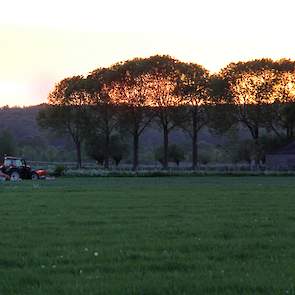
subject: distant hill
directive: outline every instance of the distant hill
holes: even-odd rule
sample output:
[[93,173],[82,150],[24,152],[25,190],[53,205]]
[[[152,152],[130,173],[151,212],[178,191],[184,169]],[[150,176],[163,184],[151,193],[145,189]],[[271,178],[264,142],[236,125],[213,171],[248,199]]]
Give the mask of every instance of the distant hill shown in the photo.
[[19,108],[21,107],[15,107],[7,108],[9,107],[4,107],[0,109],[0,130],[10,130],[11,132],[17,140],[22,140],[30,137],[34,137],[41,136],[42,134],[39,129],[37,125],[36,118],[37,115],[40,110],[45,108],[47,104],[41,104],[41,105]]
[[50,134],[46,131],[41,129],[38,125],[36,119],[38,114],[40,110],[46,108],[47,104],[43,104],[39,105],[26,107],[6,107],[0,108],[0,132],[4,130],[9,130],[14,137],[17,142],[29,141],[31,139],[40,139],[43,143],[51,145],[56,147],[60,147],[66,145],[70,139],[66,138],[57,138]]

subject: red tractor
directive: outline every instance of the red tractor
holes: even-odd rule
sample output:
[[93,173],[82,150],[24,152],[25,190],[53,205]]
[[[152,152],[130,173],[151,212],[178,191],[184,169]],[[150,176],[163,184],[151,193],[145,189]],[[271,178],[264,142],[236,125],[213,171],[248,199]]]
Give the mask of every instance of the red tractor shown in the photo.
[[47,174],[47,171],[42,169],[38,170],[32,170],[30,166],[27,165],[25,160],[21,158],[13,157],[8,157],[8,156],[4,158],[4,162],[2,166],[0,166],[0,172],[2,173],[3,177],[7,179],[7,175],[10,179],[11,180],[16,181],[20,179],[31,179],[35,180],[38,179],[45,178]]

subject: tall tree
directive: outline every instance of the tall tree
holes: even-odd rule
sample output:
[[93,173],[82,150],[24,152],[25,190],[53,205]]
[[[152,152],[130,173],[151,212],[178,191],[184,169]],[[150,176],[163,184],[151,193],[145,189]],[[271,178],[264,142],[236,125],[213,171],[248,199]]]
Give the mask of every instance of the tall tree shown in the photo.
[[256,164],[259,164],[259,144],[260,132],[262,128],[265,128],[274,115],[271,108],[269,107],[274,101],[274,97],[273,95],[277,77],[277,71],[275,63],[269,59],[263,59],[246,62],[232,63],[220,72],[225,82],[228,89],[229,97],[234,106],[236,121],[243,124],[249,131],[253,139],[255,148],[255,160]]
[[201,66],[196,64],[179,63],[176,68],[179,72],[179,78],[177,82],[177,86],[175,90],[176,94],[181,96],[187,112],[183,122],[182,127],[189,135],[192,141],[192,169],[196,169],[198,165],[198,133],[209,121],[210,116],[209,114],[210,108],[208,107],[212,104],[212,100],[210,96],[209,85],[209,72]]
[[119,84],[115,85],[112,90],[114,99],[117,103],[129,107],[129,113],[126,117],[129,127],[128,128],[133,137],[133,169],[136,169],[138,165],[138,143],[139,137],[150,121],[150,112],[146,113],[147,107],[151,110],[155,111],[155,115],[158,124],[163,131],[164,151],[164,157],[163,166],[166,170],[168,166],[168,149],[169,133],[177,126],[177,122],[181,119],[178,108],[181,97],[175,95],[174,91],[176,84],[177,73],[174,66],[179,62],[168,56],[160,56],[156,55],[149,58],[133,60],[124,64],[120,64],[112,68],[114,73],[121,72]]
[[169,154],[168,156],[169,136],[170,132],[178,126],[179,126],[184,118],[182,113],[183,109],[179,107],[181,104],[182,97],[176,94],[175,91],[176,86],[179,79],[179,73],[176,69],[176,65],[180,62],[168,56],[158,56],[153,56],[145,60],[143,67],[146,74],[146,86],[149,106],[154,107],[156,120],[163,133],[163,143],[164,151],[163,168],[168,169]]
[[117,78],[110,95],[111,95],[112,100],[115,104],[120,105],[119,114],[120,126],[132,136],[133,140],[133,161],[132,168],[134,171],[138,169],[139,161],[138,157],[139,151],[139,140],[144,131],[151,122],[154,116],[153,108],[149,104],[149,92],[147,83],[148,83],[149,76],[143,71],[144,69],[143,65],[146,61],[143,59],[135,59],[121,64],[116,65],[112,68],[117,72]]
[[110,92],[112,89],[116,76],[116,72],[111,69],[107,69],[103,68],[94,70],[87,78],[88,92],[90,96],[91,106],[91,111],[89,117],[92,135],[103,138],[103,143],[104,165],[105,169],[109,169],[110,159],[110,150],[111,136],[115,134],[118,123],[118,118],[117,114],[118,106],[111,101]]
[[38,123],[42,128],[53,130],[60,134],[69,134],[71,137],[75,146],[77,157],[77,165],[80,169],[82,165],[81,148],[84,140],[85,120],[87,119],[86,108],[89,98],[87,91],[82,86],[85,82],[82,76],[75,76],[73,77],[64,79],[56,85],[54,89],[49,95],[48,99],[49,105],[47,108],[40,111],[37,118]]

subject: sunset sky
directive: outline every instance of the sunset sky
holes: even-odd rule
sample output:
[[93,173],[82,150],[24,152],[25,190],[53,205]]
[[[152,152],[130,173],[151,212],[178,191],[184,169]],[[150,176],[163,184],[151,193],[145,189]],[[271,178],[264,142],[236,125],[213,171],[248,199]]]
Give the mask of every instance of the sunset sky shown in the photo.
[[47,101],[47,95],[57,81],[69,76],[83,74],[102,66],[108,66],[116,62],[136,57],[146,57],[156,54],[168,54],[178,59],[202,64],[214,73],[229,62],[264,57],[270,57],[276,59],[284,57],[295,59],[295,27],[294,22],[295,0],[272,1],[258,0],[254,1],[228,0],[187,0],[177,1],[153,0],[96,1],[86,0],[81,1],[31,0],[21,1],[12,0],[1,3],[0,32],[0,105],[33,105]]

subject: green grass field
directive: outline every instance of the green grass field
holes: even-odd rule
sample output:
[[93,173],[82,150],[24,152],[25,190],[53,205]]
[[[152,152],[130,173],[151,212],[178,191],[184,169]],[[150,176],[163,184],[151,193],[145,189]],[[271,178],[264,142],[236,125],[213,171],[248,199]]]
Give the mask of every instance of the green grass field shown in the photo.
[[295,294],[295,177],[157,177],[151,178],[67,178],[50,181],[11,183],[0,183],[0,294],[43,294],[173,294]]

